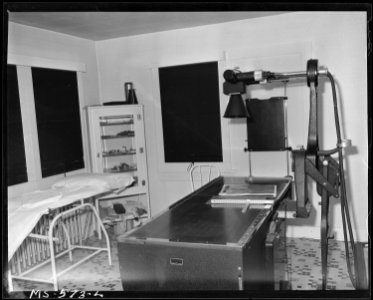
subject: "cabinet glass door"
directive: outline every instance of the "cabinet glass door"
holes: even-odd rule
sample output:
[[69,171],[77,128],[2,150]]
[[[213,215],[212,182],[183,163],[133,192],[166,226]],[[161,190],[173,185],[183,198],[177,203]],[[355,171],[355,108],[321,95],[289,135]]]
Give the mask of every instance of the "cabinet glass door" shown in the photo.
[[108,173],[115,173],[130,172],[134,173],[137,169],[136,151],[137,147],[136,143],[134,125],[134,115],[130,114],[125,115],[111,116],[100,116],[99,118],[101,142],[102,144],[103,172]]
[[143,108],[139,105],[133,105],[129,106],[93,107],[88,107],[88,119],[90,127],[90,138],[92,162],[92,171],[100,173],[128,173],[135,179],[135,183],[131,187],[124,190],[119,196],[143,193],[148,193],[147,184],[147,173],[143,116]]

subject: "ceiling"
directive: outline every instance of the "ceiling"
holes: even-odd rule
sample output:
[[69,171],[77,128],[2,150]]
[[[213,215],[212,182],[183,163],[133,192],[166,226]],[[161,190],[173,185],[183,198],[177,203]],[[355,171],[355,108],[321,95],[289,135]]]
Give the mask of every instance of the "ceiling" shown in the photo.
[[256,18],[281,14],[288,12],[270,11],[207,11],[202,12],[9,12],[9,21],[29,26],[40,28],[74,36],[95,41],[164,31],[228,22],[245,19]]

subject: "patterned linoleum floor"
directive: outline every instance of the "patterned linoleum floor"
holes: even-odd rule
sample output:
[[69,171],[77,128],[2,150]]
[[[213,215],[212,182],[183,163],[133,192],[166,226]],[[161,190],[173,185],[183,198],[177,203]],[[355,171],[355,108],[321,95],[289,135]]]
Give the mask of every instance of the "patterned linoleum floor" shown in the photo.
[[[114,238],[112,238],[112,265],[108,265],[108,257],[106,252],[100,253],[78,267],[66,273],[59,278],[59,290],[63,289],[67,290],[104,291],[122,291],[119,270],[117,250],[117,246]],[[320,245],[319,240],[300,238],[286,239],[288,261],[287,265],[288,279],[290,281],[292,290],[317,290],[321,283],[321,274]],[[350,290],[354,289],[347,272],[346,257],[343,242],[332,240],[329,243],[328,270],[328,279],[327,290]],[[53,286],[49,284],[22,281],[20,280],[14,280],[14,291],[30,291],[34,289],[41,290],[52,290]],[[68,254],[57,260],[57,270],[61,270],[65,268],[69,265]],[[38,270],[38,278],[43,277],[50,280],[50,264]],[[73,257],[78,259],[87,255],[87,250],[75,250]],[[88,243],[96,246],[98,242],[92,240]],[[367,249],[365,255],[367,260]],[[113,237],[113,233],[108,232]]]

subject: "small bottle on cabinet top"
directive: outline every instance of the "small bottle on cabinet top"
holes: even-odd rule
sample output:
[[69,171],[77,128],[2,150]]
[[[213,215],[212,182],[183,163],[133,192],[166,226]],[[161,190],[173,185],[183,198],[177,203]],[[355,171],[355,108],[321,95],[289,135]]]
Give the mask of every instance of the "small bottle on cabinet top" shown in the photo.
[[129,91],[133,89],[133,83],[131,82],[125,82],[124,86],[125,92],[125,101],[128,102],[129,96]]
[[128,103],[131,104],[138,104],[138,103],[135,91],[136,90],[132,89],[130,91],[129,89],[128,96]]

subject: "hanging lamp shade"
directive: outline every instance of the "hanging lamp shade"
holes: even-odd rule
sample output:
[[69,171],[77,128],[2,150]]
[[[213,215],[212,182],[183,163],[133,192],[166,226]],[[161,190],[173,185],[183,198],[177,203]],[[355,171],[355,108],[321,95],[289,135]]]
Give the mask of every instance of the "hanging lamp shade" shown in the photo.
[[225,118],[249,118],[251,117],[248,112],[245,105],[242,97],[241,94],[231,94],[228,105],[225,112],[224,117]]

